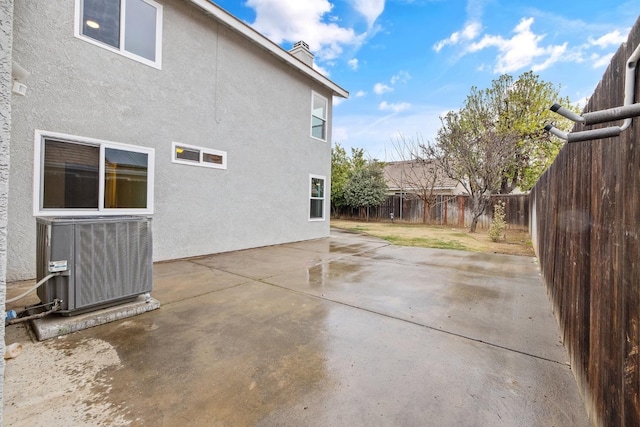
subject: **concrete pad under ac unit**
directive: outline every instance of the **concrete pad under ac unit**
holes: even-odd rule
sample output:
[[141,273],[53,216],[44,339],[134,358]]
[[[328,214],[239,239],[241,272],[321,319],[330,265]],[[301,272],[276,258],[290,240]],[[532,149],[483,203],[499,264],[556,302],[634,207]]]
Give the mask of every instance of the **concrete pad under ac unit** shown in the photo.
[[148,298],[143,295],[139,295],[135,300],[118,305],[73,316],[62,316],[52,315],[31,321],[31,325],[39,341],[45,340],[68,334],[96,326],[137,315],[160,308],[160,302],[153,298]]

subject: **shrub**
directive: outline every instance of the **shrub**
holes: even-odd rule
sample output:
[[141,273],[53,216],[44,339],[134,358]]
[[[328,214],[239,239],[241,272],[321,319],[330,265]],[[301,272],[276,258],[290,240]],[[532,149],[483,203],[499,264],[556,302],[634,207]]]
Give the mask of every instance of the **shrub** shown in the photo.
[[505,202],[499,202],[494,205],[494,213],[492,222],[489,231],[489,236],[493,242],[497,242],[501,240],[506,240],[505,232],[506,228],[505,213]]

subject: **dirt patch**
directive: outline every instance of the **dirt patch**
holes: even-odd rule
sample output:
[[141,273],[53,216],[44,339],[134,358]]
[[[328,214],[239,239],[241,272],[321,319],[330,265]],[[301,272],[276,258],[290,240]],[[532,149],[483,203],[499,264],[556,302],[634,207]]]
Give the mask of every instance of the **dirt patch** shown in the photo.
[[506,240],[499,242],[494,242],[489,238],[488,230],[479,230],[475,233],[469,233],[468,229],[417,224],[367,222],[348,220],[339,220],[331,219],[331,226],[337,228],[360,232],[366,234],[386,240],[396,245],[446,249],[463,250],[476,252],[528,256],[534,257],[535,255],[528,232],[524,230],[506,230]]

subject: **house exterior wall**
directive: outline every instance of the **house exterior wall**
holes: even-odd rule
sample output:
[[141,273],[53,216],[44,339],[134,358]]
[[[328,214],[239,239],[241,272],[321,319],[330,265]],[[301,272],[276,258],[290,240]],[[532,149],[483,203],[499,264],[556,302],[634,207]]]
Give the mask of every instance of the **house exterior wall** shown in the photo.
[[[0,315],[4,320],[5,316],[6,286],[7,236],[7,222],[9,179],[9,150],[11,127],[11,56],[10,47],[12,43],[13,25],[13,0],[0,2],[0,50],[3,54],[0,58]],[[0,361],[0,425],[3,425],[4,379],[5,365],[3,357]],[[0,353],[5,354],[5,328],[4,321],[0,327]]]
[[[310,137],[311,98],[312,90],[328,99],[331,119],[331,92],[327,89],[186,2],[178,0],[158,1],[163,5],[162,70],[156,69],[96,46],[74,37],[74,1],[39,2],[15,0],[13,59],[29,72],[27,96],[13,96],[12,162],[9,213],[8,279],[15,280],[35,277],[35,219],[33,215],[33,196],[34,133],[36,129],[153,148],[155,152],[154,211],[153,216],[154,261],[193,256],[323,237],[329,234],[328,193],[325,203],[325,221],[309,221],[309,174],[326,176],[325,189],[330,189],[330,138],[324,143]],[[206,168],[172,163],[172,141],[227,152],[227,170]]]

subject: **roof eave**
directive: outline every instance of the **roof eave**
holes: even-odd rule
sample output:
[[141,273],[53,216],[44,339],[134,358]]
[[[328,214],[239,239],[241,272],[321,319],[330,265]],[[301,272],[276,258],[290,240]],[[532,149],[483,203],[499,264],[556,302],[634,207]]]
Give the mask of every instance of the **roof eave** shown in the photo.
[[223,9],[207,0],[189,0],[190,2],[199,7],[218,21],[256,44],[277,58],[283,61],[305,75],[315,80],[322,85],[331,90],[332,95],[344,98],[348,98],[349,92],[315,70],[296,58],[260,33],[227,12]]

